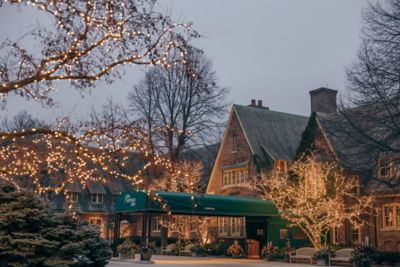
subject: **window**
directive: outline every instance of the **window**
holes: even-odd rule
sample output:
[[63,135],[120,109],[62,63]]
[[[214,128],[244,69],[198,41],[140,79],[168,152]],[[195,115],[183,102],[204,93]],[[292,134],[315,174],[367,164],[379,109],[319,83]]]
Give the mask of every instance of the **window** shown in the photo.
[[379,167],[378,172],[379,170],[379,176],[384,177],[388,177],[390,174],[390,163],[389,159],[385,158],[386,159],[381,159],[379,162]]
[[248,172],[247,168],[240,168],[236,169],[228,169],[223,171],[223,173],[222,178],[223,176],[222,185],[223,187],[227,186],[238,185],[246,183],[248,178]]
[[306,240],[308,239],[305,233],[300,229],[296,229],[293,233],[293,237],[292,238],[296,240]]
[[384,206],[383,209],[383,228],[394,228],[395,226],[395,215],[394,217],[395,211],[395,206]]
[[95,225],[97,225],[101,227],[102,225],[102,219],[99,217],[92,217],[89,219],[89,223]]
[[332,244],[336,244],[340,243],[338,241],[338,227],[333,227],[331,232],[332,234],[331,242]]
[[288,229],[280,229],[279,235],[281,240],[282,239],[284,240],[288,239]]
[[221,236],[227,236],[228,234],[229,222],[229,218],[227,217],[218,217],[218,235]]
[[242,230],[244,223],[244,221],[242,217],[218,217],[218,236],[223,237],[231,236],[232,237],[238,237],[242,236]]
[[237,152],[237,135],[238,134],[234,133],[232,135],[232,153]]
[[276,160],[274,163],[274,167],[275,171],[282,173],[285,173],[285,175],[288,171],[288,162],[285,160]]
[[378,176],[382,178],[395,177],[396,177],[400,176],[400,158],[389,158],[385,157],[387,158],[383,158],[378,161]]
[[161,223],[160,225],[161,218],[159,217],[153,217],[152,230],[153,231],[160,231],[161,229]]
[[241,236],[242,220],[242,218],[234,217],[232,218],[230,218],[230,230],[231,236]]
[[66,202],[71,203],[77,203],[78,201],[78,196],[79,196],[77,192],[67,192],[66,197]]
[[91,202],[94,204],[102,204],[103,202],[103,194],[91,194]]
[[361,242],[361,227],[352,227],[351,238],[352,236],[352,243],[355,244],[360,244]]
[[54,196],[54,191],[52,190],[49,190],[45,191],[42,195],[43,199],[49,201],[53,200]]

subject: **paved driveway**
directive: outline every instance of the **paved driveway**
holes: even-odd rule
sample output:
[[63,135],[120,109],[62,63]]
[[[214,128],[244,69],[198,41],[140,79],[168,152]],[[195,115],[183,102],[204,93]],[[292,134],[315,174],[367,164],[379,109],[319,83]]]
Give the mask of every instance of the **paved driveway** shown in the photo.
[[313,266],[308,264],[292,264],[281,262],[274,261],[270,262],[259,260],[237,259],[218,257],[195,257],[173,256],[164,256],[156,255],[152,257],[155,263],[156,264],[151,265],[147,264],[140,264],[137,260],[121,261],[116,258],[110,261],[110,263],[106,266],[111,267],[117,267],[140,266],[150,266],[161,265],[166,267],[171,266],[178,266],[182,267],[187,266],[197,266],[201,267],[210,266],[224,267],[241,266],[256,266],[279,267],[308,267]]

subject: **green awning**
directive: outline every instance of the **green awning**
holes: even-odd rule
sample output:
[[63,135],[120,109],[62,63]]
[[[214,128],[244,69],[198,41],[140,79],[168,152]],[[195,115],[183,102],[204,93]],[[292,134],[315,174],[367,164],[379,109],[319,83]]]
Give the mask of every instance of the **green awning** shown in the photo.
[[[277,209],[271,201],[248,197],[204,194],[194,195],[188,193],[172,192],[156,192],[168,205],[170,211],[174,214],[200,215],[207,216],[277,216],[278,214]],[[115,212],[140,212],[149,211],[157,213],[161,213],[162,211],[158,202],[153,200],[149,201],[146,193],[139,191],[130,191],[128,192],[122,193],[117,197],[115,207]]]

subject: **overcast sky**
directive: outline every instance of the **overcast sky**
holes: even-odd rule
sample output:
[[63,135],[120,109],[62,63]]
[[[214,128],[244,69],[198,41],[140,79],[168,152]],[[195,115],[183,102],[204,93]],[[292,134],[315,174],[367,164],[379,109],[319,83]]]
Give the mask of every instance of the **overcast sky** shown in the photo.
[[[158,7],[169,11],[177,22],[194,22],[194,28],[204,36],[194,44],[204,50],[206,55],[212,59],[219,78],[220,84],[230,88],[230,101],[240,104],[248,104],[251,98],[262,99],[265,105],[274,110],[306,115],[310,114],[310,108],[308,91],[323,86],[339,90],[341,94],[345,94],[345,68],[353,61],[360,42],[361,12],[367,5],[367,0],[198,0],[160,0]],[[90,94],[84,92],[83,97],[73,89],[65,86],[53,95],[58,105],[50,109],[35,103],[24,101],[15,96],[9,96],[6,110],[1,110],[1,117],[10,116],[25,108],[40,119],[52,120],[60,116],[69,116],[74,120],[85,118],[92,107],[98,107],[109,97],[123,103],[132,87],[142,76],[145,69],[131,67],[123,78],[112,85],[99,84]],[[28,31],[30,26],[38,23],[44,25],[48,23],[46,17],[42,18],[28,8],[17,9],[6,5],[0,8],[0,42],[7,37],[13,39]]]

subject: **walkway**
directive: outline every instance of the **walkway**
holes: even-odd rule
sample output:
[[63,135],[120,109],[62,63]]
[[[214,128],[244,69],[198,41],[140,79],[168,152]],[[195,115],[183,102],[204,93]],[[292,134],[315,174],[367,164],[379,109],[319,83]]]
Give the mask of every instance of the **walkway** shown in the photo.
[[188,266],[195,267],[197,266],[202,267],[211,266],[223,267],[240,266],[247,267],[256,266],[279,267],[308,267],[313,266],[308,264],[291,264],[283,262],[274,261],[270,262],[259,260],[240,259],[236,259],[221,257],[195,257],[173,256],[164,256],[156,255],[152,258],[155,263],[154,265],[144,264],[139,264],[137,260],[121,261],[117,258],[113,258],[107,266],[110,267],[117,267],[140,266],[154,266],[161,265],[165,267],[174,266],[178,266],[183,267]]

